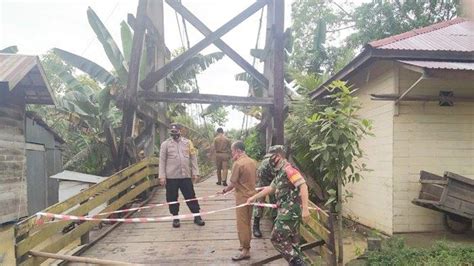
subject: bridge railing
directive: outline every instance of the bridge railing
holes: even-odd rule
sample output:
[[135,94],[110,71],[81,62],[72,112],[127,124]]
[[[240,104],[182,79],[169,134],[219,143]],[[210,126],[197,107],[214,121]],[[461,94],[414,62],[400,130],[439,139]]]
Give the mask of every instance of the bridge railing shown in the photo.
[[[158,158],[148,158],[129,167],[113,175],[66,200],[53,205],[42,211],[46,213],[63,214],[78,216],[88,215],[92,210],[96,211],[98,207],[100,212],[110,212],[115,211],[130,202],[157,182],[156,176],[158,173]],[[81,237],[87,235],[91,229],[99,223],[98,221],[85,221],[74,226],[72,230],[64,233],[64,229],[74,223],[70,221],[49,221],[34,215],[18,223],[14,227],[14,231],[15,253],[16,263],[22,265],[39,265],[48,258],[32,256],[29,251],[37,251],[51,253],[57,253],[68,247],[68,249],[75,245],[79,245]]]
[[[300,236],[305,243],[300,246],[307,260],[311,261],[311,265],[331,265],[329,266],[337,265],[335,245],[334,222],[334,215],[331,213],[321,209],[315,204],[309,201],[310,213],[310,220],[306,223],[300,225]],[[280,254],[262,260],[257,262],[252,263],[252,265],[263,265],[282,258],[281,254]]]
[[[308,222],[300,227],[300,235],[307,243],[301,247],[307,258],[312,264],[323,265],[337,265],[335,245],[334,222],[334,215],[331,213],[321,209],[315,204],[309,201],[310,212],[311,216]],[[315,249],[317,255],[310,251],[311,249]]]

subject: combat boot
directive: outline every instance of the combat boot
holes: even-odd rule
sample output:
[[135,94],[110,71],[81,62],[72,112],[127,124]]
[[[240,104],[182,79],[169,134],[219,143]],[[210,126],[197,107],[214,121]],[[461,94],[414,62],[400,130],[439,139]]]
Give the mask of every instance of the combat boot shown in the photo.
[[292,266],[306,266],[306,264],[302,258],[298,257],[294,257],[290,262],[289,265]]
[[178,219],[174,219],[172,225],[175,229],[176,228],[180,227],[180,220]]
[[258,238],[261,238],[262,236],[262,234],[260,230],[260,219],[259,217],[255,217],[254,219],[253,230],[253,235]]
[[205,224],[205,223],[200,216],[196,216],[195,218],[194,216],[194,223],[200,226],[204,226]]

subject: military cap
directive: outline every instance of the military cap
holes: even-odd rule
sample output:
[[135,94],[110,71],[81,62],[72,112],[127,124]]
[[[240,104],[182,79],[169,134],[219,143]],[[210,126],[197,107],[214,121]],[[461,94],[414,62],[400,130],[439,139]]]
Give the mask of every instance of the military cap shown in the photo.
[[269,146],[268,154],[273,154],[281,152],[285,153],[286,151],[285,152],[285,147],[282,145],[274,145],[270,147]]

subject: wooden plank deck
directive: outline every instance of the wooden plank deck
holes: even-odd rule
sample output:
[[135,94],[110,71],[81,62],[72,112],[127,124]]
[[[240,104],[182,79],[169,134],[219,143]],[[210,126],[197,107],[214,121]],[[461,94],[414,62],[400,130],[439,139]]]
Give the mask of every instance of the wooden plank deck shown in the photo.
[[[267,220],[262,221],[262,232],[264,237],[260,239],[253,238],[251,244],[251,260],[244,261],[237,263],[231,261],[231,257],[238,253],[239,241],[236,233],[235,210],[231,210],[202,217],[207,224],[202,227],[195,225],[192,220],[181,220],[181,228],[172,228],[171,222],[124,224],[119,226],[93,246],[81,255],[91,257],[143,264],[164,265],[188,265],[192,264],[221,265],[248,265],[253,262],[278,254],[273,247],[270,241],[271,222]],[[235,205],[234,194],[223,197],[200,201],[202,211],[215,210]],[[195,185],[197,197],[215,194],[224,187],[215,185],[215,176]],[[168,216],[169,212],[167,207],[158,207],[137,212],[133,217],[147,217]],[[164,189],[159,189],[149,204],[165,202],[165,197]],[[180,204],[180,214],[191,213],[186,205]],[[281,259],[270,265],[288,265],[285,261]]]

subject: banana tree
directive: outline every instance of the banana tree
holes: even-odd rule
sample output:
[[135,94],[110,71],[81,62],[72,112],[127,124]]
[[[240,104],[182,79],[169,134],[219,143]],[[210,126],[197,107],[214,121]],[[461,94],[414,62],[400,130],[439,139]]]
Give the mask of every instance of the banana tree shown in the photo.
[[[108,139],[109,146],[112,154],[116,153],[115,138],[110,125],[112,124],[108,119],[113,101],[113,96],[122,93],[127,84],[128,68],[132,46],[133,33],[129,25],[124,21],[121,22],[121,35],[122,51],[119,47],[105,26],[95,12],[89,7],[87,11],[88,20],[91,27],[95,33],[113,67],[113,71],[109,71],[93,61],[83,57],[55,47],[52,51],[57,55],[65,62],[88,75],[92,79],[100,83],[102,88],[100,92],[96,97],[99,105],[98,112],[102,122],[102,127],[104,132]],[[223,53],[219,52],[205,55],[196,55],[167,77],[167,90],[171,92],[188,92],[193,90],[192,81],[195,77],[195,75],[207,69],[210,65],[223,58]],[[85,106],[78,106],[67,99],[71,97],[78,103],[92,107],[85,101],[84,94],[90,98],[92,96],[84,91],[84,88],[78,87],[74,75],[61,74],[63,80],[73,88],[80,90],[85,93],[69,95],[63,103],[82,116],[86,118]],[[144,49],[142,63],[140,67],[140,78],[144,77],[146,73],[146,59],[148,58],[146,49]],[[169,105],[167,113],[184,113],[184,108],[180,105]],[[96,109],[91,109],[87,110],[95,113]],[[166,124],[165,120],[158,123]]]

